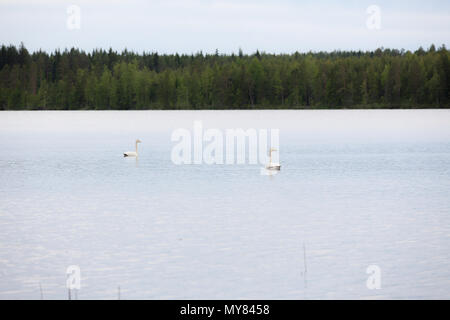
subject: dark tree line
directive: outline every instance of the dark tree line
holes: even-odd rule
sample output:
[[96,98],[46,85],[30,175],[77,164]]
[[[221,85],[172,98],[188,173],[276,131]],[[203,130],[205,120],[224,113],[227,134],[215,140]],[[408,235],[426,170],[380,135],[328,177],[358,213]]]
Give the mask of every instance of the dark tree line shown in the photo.
[[450,107],[450,71],[449,52],[444,45],[437,50],[433,44],[427,51],[420,48],[415,52],[384,49],[367,52],[332,52],[281,54],[256,53],[248,55],[242,53],[227,55],[198,53],[193,55],[147,53],[139,54],[125,50],[121,52],[98,50],[89,53],[76,49],[48,53],[41,51],[30,53],[23,45],[19,47],[2,45],[0,52],[0,109],[6,110],[89,109],[234,109],[271,108],[383,108]]

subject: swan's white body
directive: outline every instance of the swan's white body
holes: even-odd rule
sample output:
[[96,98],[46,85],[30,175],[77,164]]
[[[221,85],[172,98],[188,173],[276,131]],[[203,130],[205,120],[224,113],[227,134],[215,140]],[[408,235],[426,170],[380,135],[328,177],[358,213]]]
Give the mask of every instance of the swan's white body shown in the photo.
[[279,163],[271,163],[267,165],[266,164],[266,169],[269,170],[277,170],[279,171],[281,167]]
[[272,160],[272,152],[278,150],[271,148],[269,152],[270,160],[269,159],[269,164],[267,164],[265,168],[268,170],[275,170],[279,171],[281,168],[280,164],[278,163],[273,163]]
[[138,143],[142,143],[141,142],[138,138],[135,143],[135,147],[136,151],[132,151],[124,152],[124,157],[138,157]]

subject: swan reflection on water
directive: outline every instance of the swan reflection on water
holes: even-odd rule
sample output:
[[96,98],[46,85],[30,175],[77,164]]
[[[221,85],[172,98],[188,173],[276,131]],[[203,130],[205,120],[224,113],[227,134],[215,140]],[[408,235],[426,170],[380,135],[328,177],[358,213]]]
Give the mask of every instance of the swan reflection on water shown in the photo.
[[277,175],[280,171],[281,170],[276,170],[268,169],[265,167],[260,169],[260,174],[263,175],[268,176],[272,176]]

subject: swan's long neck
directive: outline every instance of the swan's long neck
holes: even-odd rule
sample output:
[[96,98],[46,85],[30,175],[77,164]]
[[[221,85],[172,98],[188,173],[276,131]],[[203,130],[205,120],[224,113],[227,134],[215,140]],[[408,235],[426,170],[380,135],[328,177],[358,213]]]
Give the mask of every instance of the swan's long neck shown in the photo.
[[136,154],[138,154],[138,142],[135,143]]

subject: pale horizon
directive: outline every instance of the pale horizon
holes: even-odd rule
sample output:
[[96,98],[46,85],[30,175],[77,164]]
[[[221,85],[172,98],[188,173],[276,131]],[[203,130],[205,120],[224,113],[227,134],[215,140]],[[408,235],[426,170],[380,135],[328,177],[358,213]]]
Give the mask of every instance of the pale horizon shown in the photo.
[[[433,44],[437,47],[448,46],[450,37],[450,3],[436,0],[423,3],[416,1],[347,1],[343,3],[331,0],[316,3],[312,1],[247,1],[202,0],[174,1],[88,1],[84,0],[70,1],[40,0],[36,1],[22,0],[17,1],[3,0],[0,4],[0,35],[4,45],[20,45],[21,41],[32,52],[40,50],[48,52],[76,48],[88,52],[98,49],[121,51],[125,49],[136,52],[149,52],[189,54],[200,52],[209,53],[217,52],[227,54],[236,53],[241,49],[246,55],[254,52],[281,53],[332,51],[372,51],[380,47],[415,51],[420,47],[427,49]],[[68,9],[72,4],[80,9],[80,28],[67,28]],[[367,22],[370,15],[367,11],[370,6],[377,6],[381,12],[379,28],[368,29]]]

